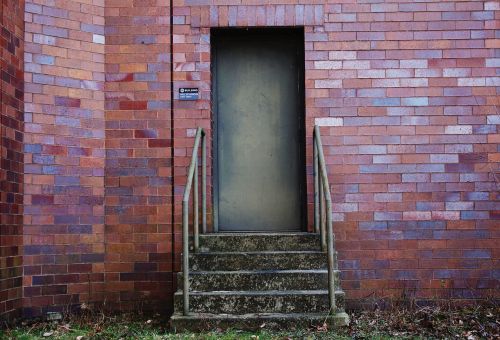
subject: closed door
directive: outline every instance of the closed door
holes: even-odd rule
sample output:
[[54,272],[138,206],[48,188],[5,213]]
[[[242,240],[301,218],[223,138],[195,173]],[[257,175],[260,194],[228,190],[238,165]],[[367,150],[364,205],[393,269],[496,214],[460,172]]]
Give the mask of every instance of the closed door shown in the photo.
[[216,222],[220,231],[285,231],[300,230],[303,223],[303,200],[304,175],[302,142],[303,108],[303,38],[294,31],[249,31],[237,30],[214,35],[214,95],[216,116],[215,167],[216,178],[215,193]]

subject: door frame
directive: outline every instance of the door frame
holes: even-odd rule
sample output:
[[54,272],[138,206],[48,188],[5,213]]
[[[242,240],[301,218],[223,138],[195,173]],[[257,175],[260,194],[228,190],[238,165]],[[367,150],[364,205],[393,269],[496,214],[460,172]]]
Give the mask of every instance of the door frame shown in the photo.
[[223,37],[228,38],[236,38],[243,33],[250,35],[261,35],[267,33],[277,33],[286,34],[295,38],[297,45],[297,55],[299,66],[297,69],[299,82],[298,87],[299,99],[298,103],[299,107],[299,148],[299,164],[301,176],[299,184],[301,207],[300,211],[301,221],[301,231],[307,231],[307,182],[306,159],[305,94],[305,68],[304,27],[300,26],[293,27],[263,27],[241,28],[210,28],[210,34],[211,64],[210,68],[211,74],[211,109],[212,113],[211,117],[212,143],[212,186],[213,228],[214,232],[219,232],[219,223],[218,219],[219,213],[219,181],[218,158],[218,114],[217,75],[217,41]]

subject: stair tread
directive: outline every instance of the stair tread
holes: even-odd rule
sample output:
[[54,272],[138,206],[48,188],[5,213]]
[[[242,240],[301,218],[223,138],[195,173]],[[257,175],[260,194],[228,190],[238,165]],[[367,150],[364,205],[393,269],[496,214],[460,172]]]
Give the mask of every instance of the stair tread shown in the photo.
[[289,318],[291,319],[303,317],[306,318],[325,318],[328,316],[328,312],[318,313],[258,313],[236,314],[227,314],[223,313],[219,314],[207,313],[195,313],[193,312],[188,315],[176,314],[172,314],[172,319],[179,318],[184,318],[195,319],[199,318],[216,319],[240,319],[245,320],[251,318]]
[[[256,290],[248,291],[219,291],[215,290],[206,292],[198,291],[190,291],[189,293],[190,295],[209,296],[232,296],[236,295],[249,296],[270,296],[303,295],[328,295],[328,290],[270,290],[254,291]],[[343,290],[336,290],[334,294],[344,294]],[[184,293],[180,290],[175,293],[175,295],[181,295]]]
[[275,255],[298,254],[325,254],[327,253],[322,251],[316,250],[264,250],[262,251],[201,251],[197,253],[189,252],[189,256],[204,255],[208,254],[211,255],[236,255],[243,254],[254,255],[259,254],[268,255],[272,255],[277,254]]
[[300,273],[307,274],[317,274],[315,273],[321,274],[328,273],[328,269],[295,269],[291,270],[285,269],[283,270],[279,269],[273,270],[240,270],[226,271],[228,270],[221,271],[217,270],[213,271],[190,271],[188,275],[213,275],[215,274],[220,275],[243,274],[302,274]]
[[200,237],[207,237],[230,236],[241,236],[245,237],[252,236],[305,236],[318,237],[321,235],[317,233],[303,232],[293,232],[287,231],[289,232],[220,232],[214,233],[200,234]]

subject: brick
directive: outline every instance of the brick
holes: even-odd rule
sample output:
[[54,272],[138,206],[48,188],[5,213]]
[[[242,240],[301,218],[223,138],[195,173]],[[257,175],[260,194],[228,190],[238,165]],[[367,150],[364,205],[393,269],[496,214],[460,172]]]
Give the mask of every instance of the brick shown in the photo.
[[92,39],[94,43],[99,44],[105,44],[105,36],[103,35],[97,34],[93,34],[93,39]]
[[374,195],[374,200],[377,202],[401,202],[402,200],[402,194],[400,193],[380,193]]
[[470,125],[456,125],[454,126],[446,126],[445,131],[446,134],[472,134],[472,126]]
[[486,79],[484,78],[458,78],[457,81],[458,86],[485,86],[486,84]]
[[362,230],[374,230],[378,231],[383,230],[387,230],[387,222],[379,221],[374,221],[372,222],[360,222],[359,225],[359,229]]
[[473,202],[464,202],[458,201],[456,202],[446,202],[446,210],[469,210],[473,209]]
[[328,58],[331,60],[352,60],[356,59],[356,51],[331,51],[329,52],[328,53]]
[[413,97],[411,98],[402,98],[401,101],[401,105],[408,106],[425,106],[429,105],[429,102],[428,97]]
[[372,102],[373,105],[376,106],[399,106],[401,105],[400,98],[374,98]]
[[428,66],[427,60],[423,59],[414,59],[412,60],[400,60],[400,66],[402,69],[421,68],[427,68]]
[[384,78],[385,76],[385,70],[358,70],[357,73],[359,78]]
[[491,258],[491,252],[487,250],[464,250],[464,257],[467,258],[478,258],[487,259]]
[[315,120],[315,124],[321,126],[343,126],[343,118],[327,117],[329,118],[316,118]]
[[457,163],[458,161],[458,155],[456,154],[432,154],[430,157],[431,163]]
[[359,152],[362,154],[386,154],[387,152],[387,147],[383,145],[360,145],[359,148]]
[[335,79],[333,80],[316,80],[315,83],[315,88],[341,88],[342,86],[342,81],[340,80]]
[[500,115],[488,115],[487,118],[487,124],[489,124],[500,125]]
[[404,212],[403,213],[403,220],[430,220],[431,218],[431,212],[429,211],[406,211]]
[[374,212],[374,217],[375,221],[398,221],[402,220],[402,213],[400,212]]

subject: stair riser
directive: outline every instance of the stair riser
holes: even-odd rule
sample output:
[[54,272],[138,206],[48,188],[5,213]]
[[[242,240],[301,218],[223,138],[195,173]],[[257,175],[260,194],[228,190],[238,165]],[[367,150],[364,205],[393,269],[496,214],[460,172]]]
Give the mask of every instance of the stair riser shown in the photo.
[[190,255],[190,267],[192,270],[205,271],[222,271],[251,270],[274,270],[327,269],[327,256],[323,253],[281,253],[267,254],[257,253],[251,254],[245,253],[223,254],[201,253]]
[[[190,312],[201,313],[227,314],[264,313],[319,313],[323,312],[328,313],[329,309],[328,295],[322,294],[317,295],[313,294],[307,295],[286,295],[276,296],[262,295],[258,296],[242,295],[190,295]],[[182,314],[182,295],[176,294],[174,301],[175,311]],[[338,308],[343,311],[344,301],[344,294],[339,292],[336,296]]]
[[[202,291],[204,292],[216,290],[231,291],[240,291],[289,290],[315,290],[328,288],[328,273],[281,273],[277,272],[257,273],[239,273],[228,273],[220,274],[208,273],[200,274],[192,273],[189,278],[191,291]],[[340,288],[339,274],[338,270],[335,274],[336,289]],[[178,286],[181,290],[183,286],[182,272],[178,277]]]
[[220,235],[200,235],[200,247],[205,251],[236,251],[240,252],[251,251],[282,251],[287,250],[291,251],[306,250],[321,250],[319,238],[316,234],[286,235],[275,234],[269,235],[257,235],[253,236],[247,234],[243,236],[218,234]]

